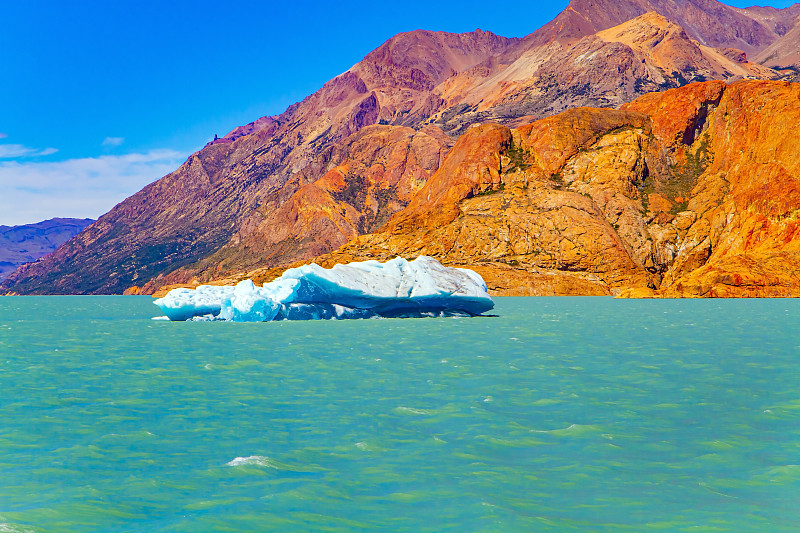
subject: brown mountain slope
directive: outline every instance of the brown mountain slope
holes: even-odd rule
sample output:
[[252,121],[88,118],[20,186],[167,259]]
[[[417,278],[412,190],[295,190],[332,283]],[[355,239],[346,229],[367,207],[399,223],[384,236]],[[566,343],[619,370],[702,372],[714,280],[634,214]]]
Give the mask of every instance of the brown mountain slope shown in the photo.
[[[787,37],[788,33],[800,23],[800,3],[794,3],[793,5],[783,9],[779,9],[767,6],[755,6],[743,9],[736,10],[768,27],[782,40]],[[762,64],[763,61],[762,56],[766,49],[762,49],[759,53],[755,60]],[[775,41],[766,48],[773,46]]]
[[508,66],[500,65],[490,71],[481,66],[463,72],[444,82],[439,89],[448,106],[434,117],[435,123],[449,132],[462,132],[473,123],[491,121],[514,125],[520,117],[537,118],[580,106],[617,107],[645,93],[677,87],[693,81],[716,79],[727,81],[743,78],[775,79],[783,75],[777,71],[749,62],[743,52],[732,49],[714,49],[692,40],[682,28],[655,12],[649,12],[616,26],[565,44],[559,41],[528,50]]
[[[498,124],[472,128],[458,140],[440,168],[404,210],[397,213],[381,231],[355,239],[337,251],[315,259],[325,266],[347,261],[427,254],[447,264],[467,266],[481,272],[494,294],[606,294],[678,296],[800,296],[800,167],[797,138],[792,133],[800,121],[800,83],[745,81],[728,85],[718,82],[699,83],[640,98],[620,111],[584,108],[573,110],[512,130]],[[238,274],[266,280],[277,272],[266,270]]]
[[375,230],[385,223],[390,215],[402,209],[436,169],[452,144],[451,139],[437,128],[431,127],[418,131],[405,127],[375,125],[367,127],[350,137],[330,156],[329,165],[335,165],[318,180],[308,183],[290,184],[286,189],[295,191],[288,199],[259,207],[228,244],[197,264],[157,278],[145,287],[144,292],[150,292],[160,285],[182,283],[194,278],[211,279],[225,272],[285,263],[310,257],[335,249],[355,237]]
[[684,29],[656,12],[649,12],[637,18],[606,30],[600,31],[596,35],[605,42],[623,44],[631,48],[643,62],[664,73],[690,73],[695,78],[716,79],[725,80],[736,77],[767,78],[773,77],[777,74],[770,69],[748,61],[745,54],[731,48],[714,49],[690,40]]
[[764,65],[787,73],[792,81],[800,81],[800,4],[795,4],[795,12],[797,13],[793,20],[789,21],[790,26],[784,34],[770,45],[759,53],[755,60]]
[[[267,118],[235,130],[191,156],[179,169],[128,198],[46,259],[17,272],[0,286],[3,290],[24,293],[119,293],[128,287],[210,255],[237,236],[242,229],[255,227],[303,186],[324,177],[338,163],[334,158],[351,135],[390,116],[401,124],[426,111],[432,86],[458,70],[503,52],[516,41],[480,31],[461,35],[419,31],[394,37],[346,73],[328,82],[323,88],[279,116]],[[389,201],[377,218],[385,217],[403,205]],[[331,247],[344,241],[333,239]]]
[[[379,173],[369,161],[346,155],[364,128],[376,125],[411,128],[419,134],[409,168],[417,188],[435,168],[442,149],[450,144],[435,127],[455,138],[473,124],[494,121],[513,126],[572,107],[586,105],[615,107],[644,93],[710,77],[728,78],[746,73],[770,78],[778,74],[741,61],[736,51],[720,51],[692,42],[689,34],[661,18],[645,14],[615,36],[587,35],[575,40],[568,34],[540,46],[536,38],[508,39],[481,31],[458,35],[423,31],[401,34],[389,40],[355,66],[279,116],[266,117],[235,130],[190,157],[181,168],[121,203],[78,237],[41,262],[20,271],[0,285],[0,290],[27,293],[114,293],[181,269],[166,279],[219,275],[258,264],[275,265],[332,249],[353,236],[369,230],[405,205],[404,185],[392,182],[395,170]],[[706,15],[684,16],[687,21],[717,16],[732,17],[742,24],[751,19],[712,0],[686,0],[676,14],[698,10]],[[572,2],[569,9],[587,16],[603,5],[615,23],[627,13],[621,6],[653,7],[635,2]],[[753,50],[777,35],[776,23],[740,33]],[[375,146],[355,151],[367,155],[404,141],[392,135],[368,135]],[[362,201],[340,193],[360,183],[369,188]],[[656,42],[662,32],[669,47]],[[703,43],[716,42],[704,33]],[[628,38],[639,31],[643,39]],[[389,166],[400,160],[392,155]]]

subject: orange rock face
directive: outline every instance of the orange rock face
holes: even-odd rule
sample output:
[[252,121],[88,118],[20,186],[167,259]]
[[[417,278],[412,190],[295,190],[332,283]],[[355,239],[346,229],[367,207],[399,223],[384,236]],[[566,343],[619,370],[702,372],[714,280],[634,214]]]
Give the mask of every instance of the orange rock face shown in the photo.
[[[698,180],[687,207],[698,219],[685,230],[678,259],[687,258],[686,265],[677,260],[668,272],[660,292],[664,296],[800,296],[800,159],[798,155],[800,147],[796,130],[800,120],[800,84],[752,81],[737,83],[725,89],[718,107],[709,117],[706,147],[710,155],[708,166]],[[705,256],[706,260],[700,266],[696,260]]]
[[800,84],[748,81],[729,86],[713,81],[642,97],[621,111],[577,109],[513,130],[493,124],[474,128],[461,137],[437,173],[403,211],[396,214],[380,232],[359,237],[336,252],[317,258],[322,264],[396,256],[432,255],[447,264],[467,266],[481,273],[495,294],[610,294],[671,297],[800,296],[800,144],[793,132],[800,122]]

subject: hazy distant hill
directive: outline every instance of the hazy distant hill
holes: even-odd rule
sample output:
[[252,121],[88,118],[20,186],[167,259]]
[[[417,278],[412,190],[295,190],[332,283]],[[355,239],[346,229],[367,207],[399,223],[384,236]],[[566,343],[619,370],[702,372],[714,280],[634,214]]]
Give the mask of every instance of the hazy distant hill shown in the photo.
[[0,225],[0,280],[4,279],[21,265],[28,262],[34,261],[55,250],[62,244],[77,234],[95,220],[89,219],[55,218],[32,224],[10,226]]

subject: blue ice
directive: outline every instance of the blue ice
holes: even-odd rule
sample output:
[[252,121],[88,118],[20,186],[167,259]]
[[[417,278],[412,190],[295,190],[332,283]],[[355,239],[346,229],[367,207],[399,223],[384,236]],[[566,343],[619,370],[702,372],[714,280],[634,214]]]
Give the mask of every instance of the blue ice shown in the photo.
[[398,258],[382,263],[375,261],[357,262],[326,269],[314,264],[289,269],[280,277],[258,288],[250,279],[233,286],[200,286],[194,289],[175,289],[154,302],[170,320],[222,320],[238,322],[257,322],[279,320],[342,319],[383,317],[466,316],[480,315],[492,309],[494,304],[480,275],[468,269],[445,267],[431,257],[422,256],[412,261]]

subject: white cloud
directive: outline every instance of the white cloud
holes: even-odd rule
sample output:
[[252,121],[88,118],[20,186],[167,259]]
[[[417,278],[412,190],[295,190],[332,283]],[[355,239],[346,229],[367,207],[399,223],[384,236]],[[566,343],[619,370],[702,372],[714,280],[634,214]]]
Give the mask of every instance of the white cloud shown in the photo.
[[54,148],[38,149],[32,148],[19,144],[0,144],[0,159],[9,159],[23,157],[30,157],[51,155],[57,152],[58,150]]
[[31,223],[55,217],[96,218],[149,183],[175,170],[188,155],[173,150],[163,149],[143,153],[75,159],[54,162],[0,161],[0,225],[11,225]]
[[8,137],[8,135],[4,133],[0,132],[0,139]]
[[107,137],[102,141],[102,146],[107,147],[116,147],[122,145],[124,142],[124,137]]

